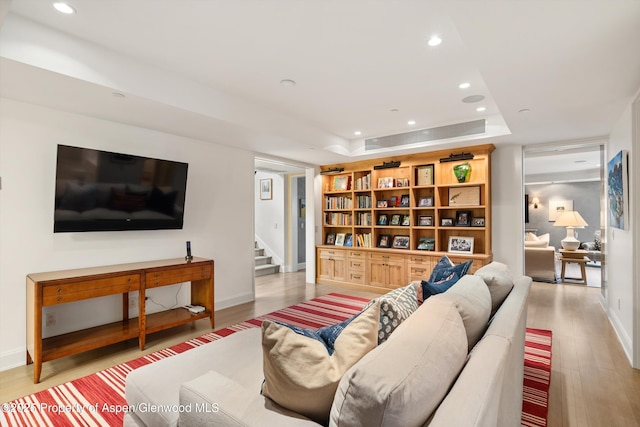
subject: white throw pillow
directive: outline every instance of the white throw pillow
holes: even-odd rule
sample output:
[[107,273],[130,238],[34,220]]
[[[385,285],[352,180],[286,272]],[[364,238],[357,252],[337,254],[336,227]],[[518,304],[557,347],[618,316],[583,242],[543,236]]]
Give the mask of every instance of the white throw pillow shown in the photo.
[[506,264],[504,264],[495,261],[477,270],[474,275],[481,277],[485,282],[491,295],[492,305],[492,313],[494,313],[511,291],[514,285],[513,278]]

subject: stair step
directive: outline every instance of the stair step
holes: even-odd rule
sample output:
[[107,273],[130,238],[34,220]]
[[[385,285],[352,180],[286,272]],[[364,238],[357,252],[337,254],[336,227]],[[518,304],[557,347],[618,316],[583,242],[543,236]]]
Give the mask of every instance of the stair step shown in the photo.
[[262,276],[266,275],[275,274],[279,272],[279,265],[267,264],[269,265],[257,265],[255,268],[255,276]]
[[253,250],[255,251],[255,256],[263,256],[264,254],[264,249],[257,248]]
[[258,266],[271,264],[272,258],[271,256],[266,256],[262,255],[264,256],[256,256],[255,259],[255,265]]

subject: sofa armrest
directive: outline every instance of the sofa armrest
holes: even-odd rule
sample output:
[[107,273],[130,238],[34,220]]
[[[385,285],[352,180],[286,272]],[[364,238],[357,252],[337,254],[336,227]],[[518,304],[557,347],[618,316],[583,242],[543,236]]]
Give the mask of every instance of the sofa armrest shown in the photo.
[[210,371],[203,375],[182,384],[180,388],[180,398],[181,412],[179,416],[179,425],[198,427],[215,425],[223,427],[240,426],[247,427],[252,426],[261,427],[267,425],[301,427],[318,426],[318,424],[298,414],[281,407],[260,394],[260,384],[256,384],[254,389],[248,389],[234,381],[215,371]]

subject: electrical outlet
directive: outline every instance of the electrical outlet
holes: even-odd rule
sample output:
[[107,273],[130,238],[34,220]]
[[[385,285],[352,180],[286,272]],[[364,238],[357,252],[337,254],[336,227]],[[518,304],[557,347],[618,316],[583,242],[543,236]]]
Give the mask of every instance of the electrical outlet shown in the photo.
[[51,312],[50,312],[46,314],[46,327],[56,326],[56,317],[55,313]]
[[136,308],[138,305],[138,298],[136,297],[130,297],[129,300],[129,307],[132,308]]

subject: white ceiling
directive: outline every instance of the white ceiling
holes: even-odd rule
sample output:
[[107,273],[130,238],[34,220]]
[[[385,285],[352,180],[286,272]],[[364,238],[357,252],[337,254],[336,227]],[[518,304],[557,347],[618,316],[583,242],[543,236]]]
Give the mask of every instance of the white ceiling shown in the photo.
[[[203,0],[69,1],[78,12],[70,17],[57,13],[49,0],[0,0],[9,13],[0,15],[0,92],[5,97],[205,140],[239,146],[263,154],[310,164],[332,163],[364,158],[361,139],[485,118],[489,129],[482,142],[534,144],[607,136],[640,86],[640,0],[443,1],[305,0]],[[430,143],[431,147],[470,145],[467,139]],[[485,100],[474,105],[460,102],[466,95],[483,95]],[[434,33],[444,40],[439,47],[429,47],[425,41]],[[282,87],[281,79],[295,79],[296,87]],[[469,90],[457,88],[463,80],[471,83]],[[127,95],[123,100],[110,96],[113,91]],[[479,104],[487,109],[477,113]]]

